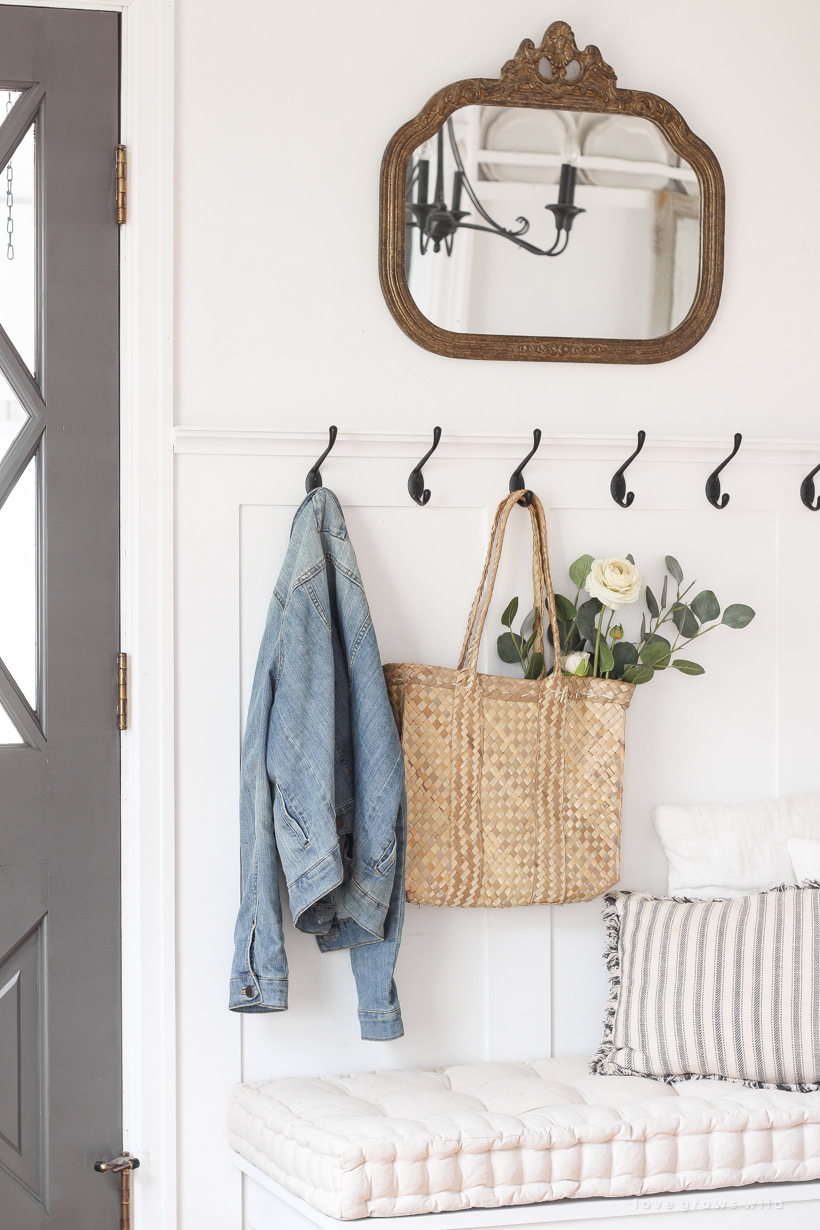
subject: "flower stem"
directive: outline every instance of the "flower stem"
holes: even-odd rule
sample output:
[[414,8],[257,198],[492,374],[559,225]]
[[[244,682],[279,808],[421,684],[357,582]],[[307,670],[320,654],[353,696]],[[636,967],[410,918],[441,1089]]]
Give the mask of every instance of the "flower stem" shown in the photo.
[[601,636],[601,628],[603,620],[603,615],[606,608],[602,606],[599,617],[594,656],[593,677],[597,677],[598,668],[599,652]]

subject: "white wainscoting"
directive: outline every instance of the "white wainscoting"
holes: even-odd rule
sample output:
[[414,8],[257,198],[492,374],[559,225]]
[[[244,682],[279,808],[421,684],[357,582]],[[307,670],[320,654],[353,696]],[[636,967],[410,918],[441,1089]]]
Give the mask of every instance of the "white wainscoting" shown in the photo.
[[[409,908],[397,972],[406,1036],[392,1043],[365,1043],[359,1040],[354,989],[347,953],[320,955],[312,938],[289,930],[290,1012],[239,1018],[226,1010],[234,917],[239,893],[237,794],[241,727],[265,612],[309,466],[325,445],[318,434],[188,430],[177,432],[178,870],[178,980],[181,1227],[190,1230],[241,1230],[240,1176],[225,1159],[225,1107],[235,1080],[492,1059],[523,1060],[541,1055],[591,1053],[597,1045],[606,992],[599,903],[498,911]],[[748,630],[716,630],[692,654],[707,670],[697,679],[670,672],[637,691],[628,718],[621,884],[663,891],[667,868],[650,822],[656,802],[739,801],[820,788],[818,694],[820,658],[815,649],[815,612],[820,609],[820,519],[800,505],[799,482],[820,456],[820,443],[748,442],[722,476],[731,505],[717,512],[704,499],[704,478],[729,450],[723,441],[651,441],[627,475],[636,504],[619,510],[608,495],[611,475],[635,445],[629,438],[546,438],[525,476],[548,508],[552,568],[558,589],[569,593],[566,567],[579,554],[633,554],[649,583],[661,584],[664,554],[672,553],[700,587],[714,589],[722,603],[747,602],[758,612]],[[345,509],[384,659],[455,664],[483,556],[490,519],[517,461],[529,450],[526,437],[465,436],[446,440],[424,471],[433,500],[421,509],[407,497],[407,474],[429,443],[418,435],[341,436],[322,473]],[[529,518],[514,516],[483,648],[482,670],[512,673],[494,654],[501,610],[516,592],[525,613],[529,602]],[[628,609],[623,616],[628,635],[637,616]]]

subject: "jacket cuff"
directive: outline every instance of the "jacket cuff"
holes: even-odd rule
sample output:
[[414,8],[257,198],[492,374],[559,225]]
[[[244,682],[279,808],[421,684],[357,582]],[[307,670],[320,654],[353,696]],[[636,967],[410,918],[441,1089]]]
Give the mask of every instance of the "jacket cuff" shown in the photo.
[[391,1040],[402,1037],[404,1033],[400,1010],[398,1009],[385,1012],[370,1012],[358,1011],[362,1039],[378,1041]]
[[249,972],[230,978],[229,1010],[250,1013],[286,1011],[288,1007],[288,978],[276,979],[256,976]]

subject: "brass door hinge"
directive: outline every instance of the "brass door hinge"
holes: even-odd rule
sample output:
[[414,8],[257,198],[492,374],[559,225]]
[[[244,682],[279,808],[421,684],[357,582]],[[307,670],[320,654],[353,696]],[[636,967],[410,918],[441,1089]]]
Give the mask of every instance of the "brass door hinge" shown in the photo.
[[118,145],[116,151],[116,201],[117,223],[124,224],[127,219],[127,161],[126,146]]
[[122,731],[127,730],[128,704],[128,677],[127,654],[121,651],[117,656],[118,674],[117,707],[117,730]]

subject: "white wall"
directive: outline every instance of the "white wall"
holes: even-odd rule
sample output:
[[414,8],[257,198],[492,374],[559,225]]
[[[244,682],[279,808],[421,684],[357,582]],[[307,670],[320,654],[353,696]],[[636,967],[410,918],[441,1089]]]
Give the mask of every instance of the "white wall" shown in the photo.
[[[537,0],[420,0],[410,8],[378,0],[241,0],[178,0],[178,120],[178,414],[182,423],[350,428],[478,430],[610,431],[670,433],[814,436],[818,300],[820,163],[813,155],[820,141],[815,65],[820,9],[809,0],[691,0],[675,6],[648,0],[566,0],[554,7]],[[569,21],[580,44],[596,43],[624,86],[651,90],[669,99],[717,154],[727,183],[726,280],[718,316],[701,344],[673,363],[646,367],[452,361],[420,350],[394,325],[379,291],[377,269],[378,171],[386,141],[441,85],[467,76],[495,76],[525,36],[537,40],[556,17]],[[327,208],[331,193],[339,202],[334,223]]]
[[[344,434],[324,473],[346,507],[385,657],[452,662],[470,602],[489,516],[535,425],[549,437],[527,476],[547,504],[557,571],[582,552],[631,552],[653,571],[669,551],[725,600],[751,602],[759,616],[745,633],[722,631],[704,645],[704,678],[663,678],[638,693],[629,717],[623,852],[623,883],[661,890],[666,870],[649,821],[655,802],[751,798],[818,788],[816,695],[820,672],[811,645],[811,616],[820,599],[814,568],[820,523],[798,503],[799,480],[813,463],[813,450],[744,450],[724,476],[733,504],[721,514],[706,506],[702,483],[724,447],[698,443],[652,448],[658,437],[748,437],[817,438],[812,360],[817,323],[818,238],[815,217],[818,121],[812,55],[820,17],[809,0],[664,6],[638,0],[609,4],[568,0],[553,13],[531,0],[501,6],[488,0],[420,0],[411,10],[382,2],[177,0],[177,346],[177,535],[180,1203],[183,1230],[240,1230],[239,1182],[221,1155],[225,1101],[233,1079],[448,1061],[468,1056],[525,1057],[551,1045],[556,1054],[591,1050],[597,1038],[605,988],[597,904],[508,912],[410,910],[398,974],[408,1036],[398,1043],[364,1045],[357,1037],[352,979],[345,953],[319,958],[309,937],[291,936],[292,1006],[290,1014],[240,1019],[227,1013],[227,981],[238,887],[237,772],[243,693],[290,512],[302,497],[304,472],[323,446],[317,434],[333,421]],[[416,348],[393,323],[380,294],[377,272],[378,168],[385,143],[440,85],[464,76],[495,74],[525,36],[537,39],[557,16],[569,20],[580,43],[596,42],[624,84],[666,95],[717,153],[727,180],[727,270],[722,305],[705,341],[675,363],[646,367],[462,362]],[[651,434],[644,456],[629,475],[637,504],[619,511],[608,496],[608,481],[641,426]],[[424,510],[409,502],[405,480],[435,422],[446,440],[426,474],[434,499]],[[526,590],[526,546],[519,532],[498,601]],[[783,229],[771,228],[770,194],[786,182],[789,210]],[[776,46],[781,85],[771,87],[773,30],[790,31]],[[329,192],[343,202],[329,225]]]

